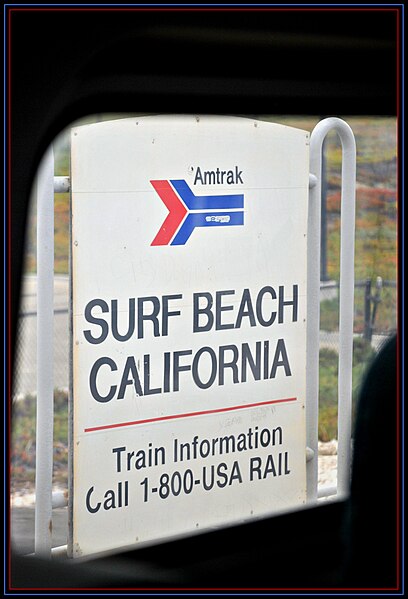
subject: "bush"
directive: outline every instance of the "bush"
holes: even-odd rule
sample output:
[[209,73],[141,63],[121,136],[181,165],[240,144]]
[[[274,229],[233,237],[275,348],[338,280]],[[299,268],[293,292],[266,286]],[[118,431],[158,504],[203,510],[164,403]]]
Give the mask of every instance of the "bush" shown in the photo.
[[[338,353],[333,350],[324,348],[320,350],[320,356],[319,379],[320,383],[319,396],[319,440],[326,442],[331,440],[337,438],[338,390]],[[364,377],[367,368],[374,356],[375,352],[369,343],[362,338],[356,337],[353,343],[353,365],[352,378],[353,382],[352,395],[352,414],[353,420],[352,425],[354,428],[355,414],[361,387]]]
[[320,328],[325,331],[338,331],[339,327],[339,298],[328,300],[323,300],[320,305]]
[[[12,485],[30,482],[34,482],[35,478],[36,444],[36,396],[30,394],[22,399],[13,401],[11,447],[11,457],[10,472]],[[54,441],[53,445],[54,459],[54,482],[66,481],[66,471],[68,459],[68,395],[66,391],[55,389],[54,394]]]

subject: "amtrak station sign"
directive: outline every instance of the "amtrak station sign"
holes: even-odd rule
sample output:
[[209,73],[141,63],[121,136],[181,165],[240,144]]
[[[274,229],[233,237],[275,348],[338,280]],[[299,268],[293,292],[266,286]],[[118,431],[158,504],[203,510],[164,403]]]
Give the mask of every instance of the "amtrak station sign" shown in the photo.
[[70,480],[71,524],[69,550],[72,558],[127,548],[283,512],[306,503],[306,444],[305,421],[306,355],[306,276],[309,167],[309,133],[301,130],[257,120],[235,117],[157,116],[123,119],[78,127],[72,130],[71,182],[72,206],[72,470]]

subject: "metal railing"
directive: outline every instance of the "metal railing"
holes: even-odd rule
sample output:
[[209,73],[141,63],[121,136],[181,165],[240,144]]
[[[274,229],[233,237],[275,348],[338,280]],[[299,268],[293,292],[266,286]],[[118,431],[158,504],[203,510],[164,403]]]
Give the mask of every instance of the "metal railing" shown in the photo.
[[335,131],[340,138],[342,146],[341,232],[340,259],[339,354],[338,383],[338,451],[337,474],[337,497],[343,497],[348,494],[351,471],[352,376],[353,330],[355,204],[356,164],[356,146],[353,132],[347,123],[337,118],[328,118],[319,122],[313,130],[310,140],[310,170],[312,175],[316,177],[316,185],[312,186],[310,192],[308,238],[308,304],[307,375],[306,389],[307,403],[306,418],[307,444],[314,452],[316,458],[307,463],[307,485],[309,502],[317,502],[318,484],[318,419],[319,407],[318,402],[319,388],[320,270],[322,159],[324,141],[329,131]]

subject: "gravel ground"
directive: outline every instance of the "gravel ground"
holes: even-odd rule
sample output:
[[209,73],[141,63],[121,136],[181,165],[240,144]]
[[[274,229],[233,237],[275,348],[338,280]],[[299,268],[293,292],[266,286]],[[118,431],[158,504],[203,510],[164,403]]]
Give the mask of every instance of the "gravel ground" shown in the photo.
[[319,454],[318,461],[318,482],[319,486],[335,486],[337,483],[337,440],[333,440],[327,443],[319,442],[318,445]]

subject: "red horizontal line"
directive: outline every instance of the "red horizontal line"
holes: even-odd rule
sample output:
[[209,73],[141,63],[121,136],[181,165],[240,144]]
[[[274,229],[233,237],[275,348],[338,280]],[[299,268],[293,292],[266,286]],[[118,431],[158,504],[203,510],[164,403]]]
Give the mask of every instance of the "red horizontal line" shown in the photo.
[[131,426],[150,423],[198,416],[219,413],[268,405],[287,402],[296,401],[296,396],[291,398],[287,398],[268,401],[229,407],[215,409],[196,412],[186,413],[164,416],[153,418],[135,421],[104,425],[95,427],[85,428],[83,432],[92,432],[122,427]]

